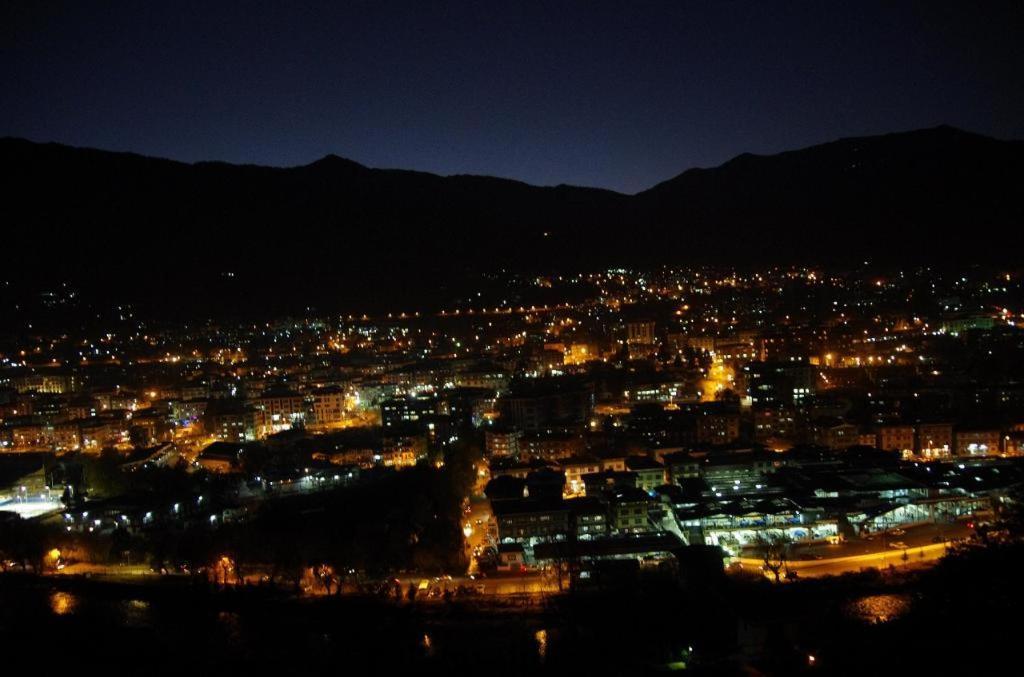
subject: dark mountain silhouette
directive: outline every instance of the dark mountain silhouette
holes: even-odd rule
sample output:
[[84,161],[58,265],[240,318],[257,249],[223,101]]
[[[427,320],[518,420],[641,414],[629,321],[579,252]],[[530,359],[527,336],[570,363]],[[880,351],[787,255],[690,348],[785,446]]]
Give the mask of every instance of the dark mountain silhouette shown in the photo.
[[[427,256],[498,255],[513,248],[519,255],[529,253],[522,243],[535,241],[553,227],[618,223],[627,198],[610,191],[562,186],[542,188],[516,181],[482,176],[441,176],[415,171],[371,169],[332,154],[300,168],[276,168],[208,162],[189,164],[134,155],[7,139],[0,141],[0,162],[11,180],[6,187],[9,220],[31,231],[72,228],[85,237],[100,235],[139,240],[148,230],[157,229],[174,239],[200,236],[230,257],[235,253],[273,261],[289,243],[313,248],[306,255],[318,254],[317,247],[344,247],[339,263],[360,265],[375,257]],[[276,245],[264,251],[263,243]]]
[[741,155],[715,169],[692,169],[635,196],[654,226],[678,225],[709,244],[727,236],[733,248],[770,255],[791,255],[815,258],[873,257],[912,262],[953,255],[990,256],[1006,245],[999,232],[1018,238],[1011,230],[1024,224],[1024,206],[1019,187],[1024,176],[1024,142],[1002,141],[944,126],[931,129],[872,137],[852,138],[771,156]]
[[151,295],[153,270],[163,289],[210,290],[196,282],[229,269],[269,283],[278,299],[316,298],[309,290],[327,287],[337,296],[400,293],[440,286],[454,277],[502,268],[527,271],[557,267],[568,269],[638,264],[850,261],[865,257],[912,263],[950,257],[999,258],[1009,256],[1024,221],[1024,142],[998,140],[946,127],[844,140],[771,156],[742,155],[714,169],[691,169],[636,196],[573,186],[539,187],[508,179],[461,175],[445,177],[415,171],[372,169],[333,154],[301,167],[279,168],[209,162],[195,164],[8,138],[0,140],[7,269],[12,276],[81,280],[136,289]]

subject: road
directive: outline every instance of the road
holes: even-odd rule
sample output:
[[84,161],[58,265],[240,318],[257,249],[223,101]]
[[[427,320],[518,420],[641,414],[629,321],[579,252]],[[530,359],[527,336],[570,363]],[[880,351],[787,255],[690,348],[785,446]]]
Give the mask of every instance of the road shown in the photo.
[[[807,578],[858,572],[865,569],[908,568],[930,565],[944,556],[951,541],[968,536],[972,532],[964,522],[951,524],[909,526],[901,533],[877,534],[868,539],[856,539],[837,545],[819,545],[799,547],[786,566],[801,578]],[[551,577],[535,572],[516,574],[496,574],[482,579],[473,558],[466,575],[443,578],[409,575],[399,577],[404,592],[412,584],[418,586],[427,580],[426,590],[421,590],[420,598],[429,599],[428,592],[431,588],[454,590],[462,586],[477,590],[486,595],[537,595],[557,592],[557,585]],[[464,526],[468,526],[466,539],[468,554],[476,547],[491,544],[485,530],[490,514],[488,501],[479,496],[469,501],[469,512],[464,514]],[[145,566],[75,564],[61,570],[60,575],[88,575],[115,577],[131,577],[158,576]],[[755,555],[730,559],[729,564],[747,571],[763,571],[763,560]],[[894,542],[906,543],[907,549],[889,547]],[[942,542],[932,542],[940,537]]]
[[59,576],[80,576],[95,577],[107,579],[122,579],[159,578],[160,574],[154,572],[148,564],[121,565],[117,564],[101,564],[78,562],[64,567],[57,571],[48,572],[48,575]]
[[[947,548],[954,539],[961,539],[971,536],[972,530],[964,520],[952,523],[915,525],[883,533],[875,533],[866,538],[851,539],[839,544],[798,545],[794,547],[787,562],[788,569],[797,573],[801,577],[813,577],[858,572],[867,568],[912,567],[932,564],[945,555]],[[732,559],[729,564],[737,565],[744,570],[762,571],[764,560],[751,551],[746,556]],[[907,547],[892,547],[896,544],[902,544]]]
[[891,544],[902,543],[912,549],[939,542],[969,537],[973,533],[964,520],[959,522],[934,524],[928,523],[909,526],[884,532],[873,533],[865,537],[848,539],[840,544],[819,543],[810,545],[798,545],[793,550],[793,559],[828,559],[873,553],[890,550]]
[[701,401],[706,402],[710,402],[715,401],[717,395],[724,390],[731,389],[734,384],[734,373],[732,368],[723,362],[720,357],[715,357],[713,363],[709,368],[706,377],[700,382],[701,397]]
[[[790,560],[787,564],[788,569],[797,573],[799,577],[807,578],[858,572],[864,569],[881,569],[889,567],[906,568],[934,563],[945,555],[949,543],[931,543],[926,545],[901,550],[893,549],[864,554],[816,560]],[[763,559],[747,558],[732,558],[731,564],[739,563],[744,570],[761,571],[763,564]]]
[[474,555],[489,546],[494,545],[487,533],[489,521],[491,520],[490,503],[485,497],[472,497],[469,504],[469,512],[463,514],[463,522],[466,552],[470,562],[467,574],[475,574],[479,572],[478,564]]
[[[873,533],[866,537],[849,539],[839,544],[816,543],[812,544],[795,544],[791,546],[788,565],[790,569],[809,576],[837,574],[860,571],[865,568],[884,568],[892,565],[897,567],[932,563],[943,555],[946,543],[954,540],[968,538],[973,532],[965,519],[950,523],[930,523],[906,526],[902,529]],[[744,569],[762,569],[763,562],[755,547],[744,551],[742,558],[733,558],[731,562],[739,562]],[[907,560],[903,561],[904,550],[909,555]],[[892,546],[902,544],[905,548]]]
[[556,582],[550,577],[537,572],[515,574],[495,575],[485,578],[472,579],[467,576],[458,576],[448,579],[417,576],[398,576],[403,591],[407,590],[410,584],[419,586],[423,581],[427,581],[426,590],[420,589],[417,599],[441,600],[441,596],[428,596],[428,591],[435,587],[438,591],[449,590],[453,591],[461,587],[467,587],[478,591],[483,595],[538,595],[558,592]]

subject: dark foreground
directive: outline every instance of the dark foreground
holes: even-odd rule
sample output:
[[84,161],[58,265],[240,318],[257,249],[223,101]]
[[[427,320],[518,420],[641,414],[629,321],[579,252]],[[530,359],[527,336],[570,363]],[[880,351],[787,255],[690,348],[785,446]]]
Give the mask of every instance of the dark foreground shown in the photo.
[[720,579],[682,587],[664,579],[644,580],[610,589],[551,598],[397,605],[375,599],[347,598],[296,599],[255,590],[219,592],[182,585],[122,585],[81,580],[52,580],[14,574],[0,575],[0,635],[4,640],[6,666],[44,671],[61,666],[61,671],[126,670],[133,674],[235,674],[270,671],[285,674],[650,674],[684,669],[691,674],[947,674],[953,671],[989,672],[1013,655],[1021,625],[1015,610],[1021,600],[1020,545],[967,552],[925,572],[862,575],[778,585],[762,580]]

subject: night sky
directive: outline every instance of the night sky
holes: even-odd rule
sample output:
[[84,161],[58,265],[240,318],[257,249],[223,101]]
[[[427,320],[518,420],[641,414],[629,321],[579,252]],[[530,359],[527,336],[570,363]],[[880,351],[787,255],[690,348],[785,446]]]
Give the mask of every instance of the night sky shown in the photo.
[[539,184],[576,183],[636,192],[693,166],[714,166],[742,152],[772,153],[839,138],[947,124],[1003,138],[1024,138],[1024,2],[763,2],[453,2],[245,3],[245,7],[211,2],[31,2],[5,2],[0,12],[0,134],[196,161],[209,159],[276,165],[304,164],[332,152],[371,166],[507,176]]

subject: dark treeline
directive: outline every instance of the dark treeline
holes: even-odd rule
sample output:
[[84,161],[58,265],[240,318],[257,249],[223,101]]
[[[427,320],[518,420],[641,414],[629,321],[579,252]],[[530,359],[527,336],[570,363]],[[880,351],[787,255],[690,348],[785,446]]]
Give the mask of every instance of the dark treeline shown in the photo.
[[[22,520],[11,514],[0,522],[0,556],[5,566],[38,572],[47,570],[46,554],[56,548],[64,558],[103,563],[147,563],[157,572],[184,572],[230,584],[252,582],[253,566],[271,583],[297,587],[307,571],[323,571],[322,582],[330,592],[347,576],[378,578],[400,572],[413,571],[431,574],[464,572],[467,563],[460,520],[463,500],[474,480],[474,462],[480,454],[478,445],[466,442],[451,446],[442,459],[432,459],[407,470],[374,472],[353,486],[262,501],[256,504],[239,503],[238,486],[224,477],[202,471],[189,473],[182,468],[143,468],[125,473],[113,452],[67,462],[69,474],[78,470],[72,497],[64,496],[70,507],[141,504],[152,507],[155,517],[146,524],[120,527],[106,534],[70,530],[55,521]],[[273,455],[250,453],[253,469],[266,468]],[[230,515],[225,524],[210,515]]]

